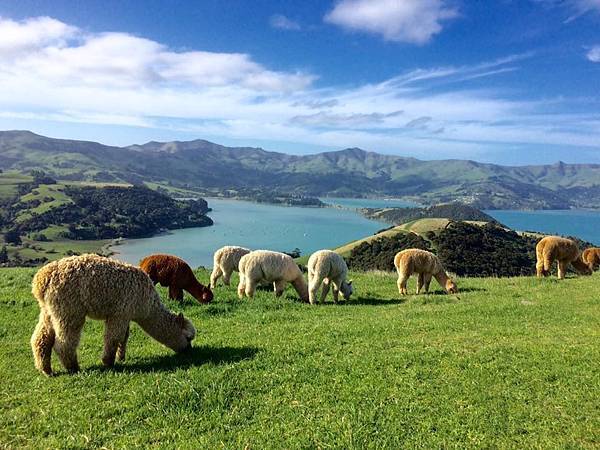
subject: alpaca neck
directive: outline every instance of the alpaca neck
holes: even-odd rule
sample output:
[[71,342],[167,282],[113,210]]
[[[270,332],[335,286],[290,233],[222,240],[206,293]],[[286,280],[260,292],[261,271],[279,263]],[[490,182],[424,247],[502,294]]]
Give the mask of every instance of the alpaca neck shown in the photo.
[[308,287],[303,277],[299,275],[299,277],[292,281],[291,283],[303,302],[308,302],[309,298]]
[[196,279],[193,279],[190,284],[190,285],[185,288],[194,298],[200,302],[204,302],[203,298],[203,294],[205,289],[205,287],[199,283]]
[[168,347],[173,340],[172,337],[180,333],[180,328],[176,322],[176,315],[167,310],[162,304],[155,306],[145,317],[135,320],[145,332],[159,342]]
[[450,279],[446,273],[446,272],[442,270],[442,271],[435,273],[434,276],[438,282],[442,287],[442,288],[446,289],[447,284]]
[[578,258],[573,261],[572,262],[573,267],[579,272],[581,273],[585,273],[589,271],[591,266],[584,262],[581,256],[578,257]]

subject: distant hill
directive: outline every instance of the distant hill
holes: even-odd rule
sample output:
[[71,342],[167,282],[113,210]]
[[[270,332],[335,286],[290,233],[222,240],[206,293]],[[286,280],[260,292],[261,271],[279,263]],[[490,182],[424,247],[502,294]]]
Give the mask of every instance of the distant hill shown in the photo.
[[154,142],[126,147],[108,146],[93,142],[46,138],[27,131],[0,131],[0,169],[11,169],[26,172],[32,169],[40,169],[60,180],[138,183],[149,182],[211,194],[245,194],[258,195],[262,192],[319,196],[394,196],[415,200],[422,204],[434,204],[458,201],[483,209],[558,209],[577,207],[600,207],[600,164],[566,164],[561,162],[551,165],[513,167],[458,160],[423,161],[412,158],[374,153],[355,148],[301,156],[266,151],[260,148],[223,146],[203,140],[183,142]]
[[476,221],[498,223],[495,219],[487,214],[471,206],[458,203],[450,203],[421,208],[413,207],[391,208],[364,208],[360,210],[362,214],[369,218],[397,225],[420,219],[433,218],[443,218],[455,221]]

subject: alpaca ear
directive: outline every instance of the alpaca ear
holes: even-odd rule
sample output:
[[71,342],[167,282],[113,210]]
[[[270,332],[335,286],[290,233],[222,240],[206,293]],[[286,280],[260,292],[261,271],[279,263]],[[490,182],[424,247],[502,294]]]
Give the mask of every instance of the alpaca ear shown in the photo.
[[350,280],[348,280],[347,284],[350,285],[352,285],[353,281],[351,278]]
[[177,316],[176,320],[181,324],[185,323],[184,322],[184,317],[182,313],[180,312]]

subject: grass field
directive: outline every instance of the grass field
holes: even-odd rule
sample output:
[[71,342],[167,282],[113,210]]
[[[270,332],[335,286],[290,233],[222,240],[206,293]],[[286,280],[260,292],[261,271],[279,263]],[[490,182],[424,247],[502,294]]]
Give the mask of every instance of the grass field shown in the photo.
[[[28,342],[37,320],[38,308],[30,293],[31,269],[0,269],[0,446],[39,448],[120,448],[132,446],[174,448],[392,448],[422,447],[553,448],[597,448],[600,444],[600,303],[596,294],[600,276],[565,279],[460,279],[461,297],[440,295],[398,297],[394,275],[381,273],[354,274],[356,296],[346,304],[311,307],[297,302],[289,289],[281,300],[263,290],[252,300],[237,300],[234,287],[217,287],[214,302],[208,306],[198,305],[188,296],[183,306],[168,301],[169,307],[191,318],[199,331],[192,352],[176,356],[133,325],[127,360],[111,371],[101,368],[102,323],[88,320],[79,351],[82,373],[66,376],[55,358],[52,364],[59,375],[49,379],[35,372]],[[199,278],[206,282],[209,274],[200,271]]]

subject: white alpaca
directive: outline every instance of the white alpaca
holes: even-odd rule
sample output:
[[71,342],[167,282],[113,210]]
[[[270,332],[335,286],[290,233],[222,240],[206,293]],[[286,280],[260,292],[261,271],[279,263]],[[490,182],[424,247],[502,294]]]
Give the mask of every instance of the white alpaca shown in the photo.
[[308,302],[308,288],[301,271],[298,266],[290,256],[282,253],[264,250],[256,250],[245,255],[241,258],[239,263],[240,281],[238,287],[238,295],[241,299],[245,296],[252,298],[255,292],[257,284],[261,282],[274,283],[274,290],[277,297],[281,296],[288,282],[292,284],[294,288],[298,293],[302,301]]
[[353,291],[352,285],[352,281],[346,281],[348,272],[348,268],[346,263],[340,255],[330,250],[321,250],[312,254],[308,262],[309,300],[311,304],[315,304],[318,291],[323,283],[323,288],[321,298],[321,302],[323,303],[329,291],[330,285],[333,284],[333,297],[334,303],[337,303],[340,290],[345,300],[349,299]]
[[225,246],[215,251],[213,259],[213,270],[210,279],[210,287],[214,289],[218,280],[222,275],[223,279],[223,283],[228,286],[230,285],[230,279],[231,275],[234,271],[238,271],[239,262],[242,257],[250,252],[249,249],[237,246]]

